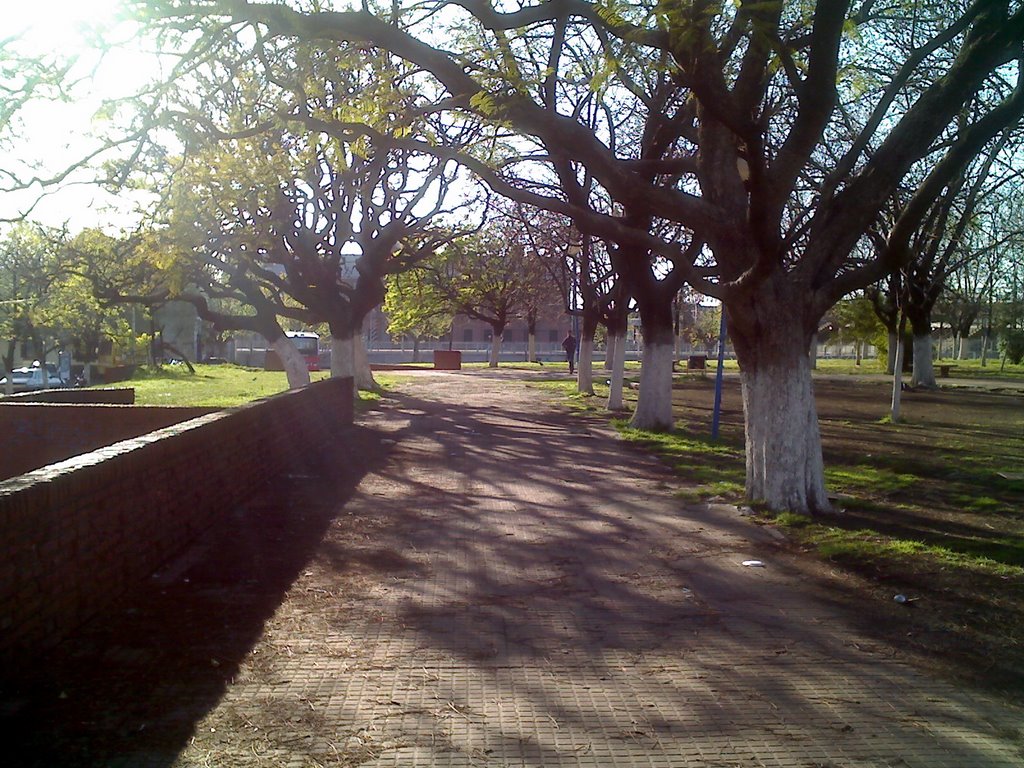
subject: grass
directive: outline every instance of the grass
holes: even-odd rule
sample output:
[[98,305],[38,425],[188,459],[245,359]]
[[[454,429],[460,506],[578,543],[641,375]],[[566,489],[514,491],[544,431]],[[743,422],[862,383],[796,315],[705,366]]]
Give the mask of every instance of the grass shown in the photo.
[[[842,593],[869,626],[933,658],[971,659],[966,670],[996,688],[1024,688],[1024,482],[1017,478],[1024,463],[1024,413],[1020,396],[965,389],[905,393],[903,419],[899,424],[880,424],[889,403],[889,382],[836,377],[815,383],[829,492],[835,495],[838,514],[809,517],[791,512],[769,513],[755,505],[758,521],[785,530],[791,551],[828,564],[828,572],[850,590]],[[677,429],[669,433],[645,433],[613,419],[624,439],[663,458],[685,485],[675,493],[682,506],[712,499],[746,503],[742,401],[736,377],[726,378],[720,441],[708,439],[714,376],[676,378],[673,400]],[[570,397],[573,406],[599,411],[602,403],[576,396],[573,382],[559,381],[540,385]],[[892,594],[913,595],[913,610],[895,621],[889,612]],[[819,373],[854,372],[851,361],[819,361]],[[627,406],[635,401],[636,391],[626,391]],[[865,595],[866,584],[877,590]]]
[[[282,392],[288,388],[285,373],[233,365],[210,365],[196,364],[194,376],[184,365],[166,365],[159,368],[139,368],[131,380],[122,383],[135,389],[136,405],[151,405],[229,408]],[[381,397],[378,393],[360,392],[360,399],[363,409]],[[394,384],[400,377],[377,374],[376,379],[385,388]],[[311,380],[316,381],[329,377],[329,371],[311,372]]]
[[800,543],[813,549],[823,558],[863,568],[867,564],[879,564],[892,565],[897,560],[905,564],[918,560],[918,568],[942,567],[974,571],[1004,578],[1024,578],[1024,547],[1020,539],[1003,538],[988,542],[953,540],[945,544],[887,535],[871,529],[845,528],[817,523],[805,516],[788,513],[781,513],[773,517],[775,523],[788,531]]

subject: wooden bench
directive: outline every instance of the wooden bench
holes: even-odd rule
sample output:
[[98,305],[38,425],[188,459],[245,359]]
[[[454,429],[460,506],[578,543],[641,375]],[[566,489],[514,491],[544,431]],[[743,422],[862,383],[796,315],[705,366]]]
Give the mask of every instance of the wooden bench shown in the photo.
[[939,370],[939,374],[940,378],[949,378],[950,372],[953,369],[959,366],[956,364],[943,364],[938,364]]

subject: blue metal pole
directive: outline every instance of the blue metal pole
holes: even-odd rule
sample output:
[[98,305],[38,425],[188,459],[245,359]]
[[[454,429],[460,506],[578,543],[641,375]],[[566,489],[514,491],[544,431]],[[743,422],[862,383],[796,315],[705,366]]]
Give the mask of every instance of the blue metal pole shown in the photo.
[[722,396],[724,361],[727,329],[726,328],[726,317],[723,305],[721,311],[718,356],[718,362],[716,376],[715,394],[711,435],[713,441],[718,439]]

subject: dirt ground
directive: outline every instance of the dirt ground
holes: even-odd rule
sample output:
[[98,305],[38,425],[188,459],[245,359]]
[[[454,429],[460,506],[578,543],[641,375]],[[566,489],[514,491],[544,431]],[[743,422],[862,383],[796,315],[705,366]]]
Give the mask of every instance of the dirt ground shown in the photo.
[[[328,475],[294,474],[270,486],[143,586],[135,599],[94,620],[49,656],[27,665],[20,685],[4,688],[0,704],[8,755],[17,766],[139,768],[372,766],[701,767],[957,768],[1020,765],[1024,755],[1024,715],[1011,700],[918,668],[899,642],[881,639],[859,602],[846,599],[828,573],[808,570],[810,559],[726,502],[683,502],[677,493],[688,486],[651,455],[618,441],[603,416],[567,412],[563,400],[525,386],[517,373],[413,375],[346,436],[352,453]],[[742,565],[760,557],[767,567]]]
[[[790,531],[794,565],[825,576],[839,588],[848,605],[875,633],[951,673],[1012,694],[1024,692],[1024,522],[1024,395],[1015,387],[1000,391],[967,386],[903,392],[901,425],[881,423],[889,413],[891,385],[848,375],[818,378],[815,385],[830,492],[835,491],[837,515],[822,519],[824,525],[857,535],[867,542],[918,542],[943,552],[944,559],[924,555],[896,556],[880,550],[840,551],[820,557],[813,546],[800,546],[800,531]],[[676,413],[685,432],[697,436],[708,435],[713,399],[713,381],[711,377],[680,377],[675,392]],[[732,458],[715,458],[715,468],[742,485],[742,403],[737,379],[725,379],[722,442],[737,449]],[[894,605],[891,599],[901,593],[910,602]]]

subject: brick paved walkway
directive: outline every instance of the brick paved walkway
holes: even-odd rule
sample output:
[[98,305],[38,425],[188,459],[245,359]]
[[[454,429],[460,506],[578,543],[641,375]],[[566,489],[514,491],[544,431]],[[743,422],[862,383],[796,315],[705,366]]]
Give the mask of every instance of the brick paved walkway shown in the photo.
[[[57,747],[69,762],[118,766],[630,766],[955,767],[1024,765],[1021,710],[916,671],[891,650],[855,632],[845,614],[806,595],[798,579],[771,559],[770,533],[751,525],[727,505],[685,507],[672,496],[673,480],[663,466],[615,441],[610,433],[546,405],[544,393],[482,371],[462,374],[418,373],[367,422],[350,470],[359,481],[328,489],[316,478],[293,477],[284,495],[236,512],[234,527],[157,579],[151,599],[77,640],[79,665],[99,670],[90,682],[48,681],[58,702],[40,724],[36,755]],[[743,568],[740,561],[763,556],[768,568]],[[123,622],[149,629],[126,633]]]

